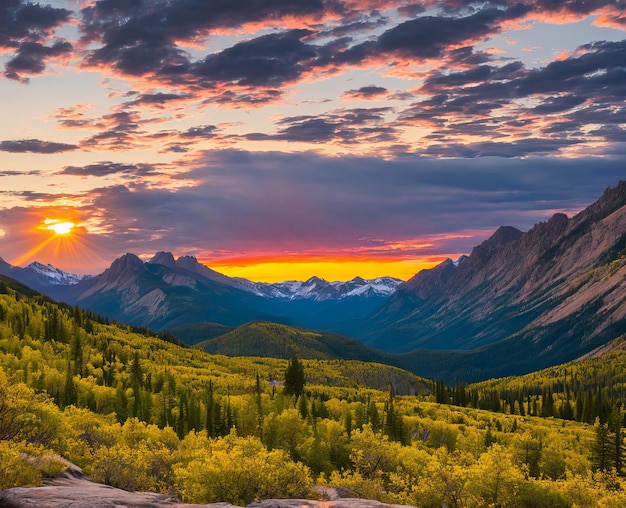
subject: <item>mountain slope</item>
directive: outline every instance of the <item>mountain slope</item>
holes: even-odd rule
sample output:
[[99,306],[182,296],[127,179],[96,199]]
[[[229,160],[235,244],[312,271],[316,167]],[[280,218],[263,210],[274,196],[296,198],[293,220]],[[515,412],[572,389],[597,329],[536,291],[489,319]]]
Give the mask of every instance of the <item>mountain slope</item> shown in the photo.
[[572,359],[626,332],[626,182],[621,182],[616,188],[607,190],[599,200],[571,219],[561,213],[523,233],[513,228],[499,228],[491,238],[475,248],[469,256],[456,265],[449,260],[430,270],[422,271],[405,284],[361,327],[359,336],[369,345],[398,353],[421,349],[442,350],[442,353],[422,353],[416,362],[424,361],[424,375],[432,375],[428,358],[442,358],[445,371],[469,372],[484,369],[480,377],[527,372],[533,369]]

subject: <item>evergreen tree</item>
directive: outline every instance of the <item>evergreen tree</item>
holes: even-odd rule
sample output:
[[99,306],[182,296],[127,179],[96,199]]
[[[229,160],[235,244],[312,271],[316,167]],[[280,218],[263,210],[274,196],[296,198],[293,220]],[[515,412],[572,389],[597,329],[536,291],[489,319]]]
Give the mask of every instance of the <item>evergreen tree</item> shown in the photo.
[[611,434],[609,427],[607,423],[601,423],[599,417],[596,420],[594,427],[595,433],[595,438],[592,457],[592,463],[595,470],[602,471],[610,470],[614,464],[615,451],[614,449],[614,438]]
[[285,372],[284,391],[286,395],[294,395],[298,399],[303,392],[305,381],[305,375],[304,368],[297,356],[293,356]]
[[612,431],[614,439],[612,453],[613,451],[613,458],[612,462],[617,474],[622,474],[623,456],[624,448],[622,430],[622,419],[621,404],[619,401],[613,408],[609,420],[610,430]]

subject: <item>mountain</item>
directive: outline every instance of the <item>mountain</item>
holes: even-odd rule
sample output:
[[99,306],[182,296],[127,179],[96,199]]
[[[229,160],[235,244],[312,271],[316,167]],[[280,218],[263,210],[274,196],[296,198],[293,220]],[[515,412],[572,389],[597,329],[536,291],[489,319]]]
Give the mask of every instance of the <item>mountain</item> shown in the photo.
[[247,286],[243,279],[239,279],[231,278],[211,269],[204,265],[198,262],[196,258],[192,256],[181,256],[176,260],[171,252],[164,252],[162,251],[155,254],[149,263],[162,265],[172,269],[181,269],[203,277],[209,280],[228,286],[248,291]]
[[44,292],[48,288],[55,286],[64,286],[76,284],[84,279],[88,279],[90,276],[77,275],[65,272],[49,264],[44,265],[35,261],[24,268],[11,265],[0,258],[0,274],[10,277],[36,290]]
[[417,349],[442,350],[424,353],[416,361],[425,365],[424,375],[430,375],[428,364],[435,358],[443,361],[441,369],[450,373],[456,369],[466,372],[481,370],[480,376],[520,373],[575,358],[613,339],[626,331],[626,182],[620,182],[616,188],[608,189],[599,200],[572,218],[559,214],[523,233],[512,227],[502,227],[457,264],[448,259],[431,270],[424,270],[402,285],[387,302],[365,321],[356,335],[369,345],[396,352],[409,352]]
[[318,302],[356,297],[365,298],[385,298],[391,295],[403,281],[390,277],[381,277],[369,280],[358,277],[346,282],[337,281],[329,282],[319,277],[314,276],[306,281],[290,281],[274,283],[253,282],[242,278],[232,278],[215,271],[200,263],[192,256],[181,256],[176,260],[171,252],[158,252],[148,263],[164,265],[169,268],[178,268],[195,273],[215,282],[246,291],[265,298],[274,298],[284,300],[309,300]]
[[264,304],[262,299],[250,293],[217,281],[211,272],[206,276],[197,264],[186,260],[171,263],[167,255],[157,254],[155,261],[145,263],[135,255],[128,253],[114,261],[110,267],[101,274],[73,285],[50,288],[47,293],[55,298],[93,311],[115,320],[134,325],[147,326],[155,330],[203,321],[212,321],[229,326],[236,326],[254,320],[270,320],[284,322],[285,318],[268,314],[261,310]]

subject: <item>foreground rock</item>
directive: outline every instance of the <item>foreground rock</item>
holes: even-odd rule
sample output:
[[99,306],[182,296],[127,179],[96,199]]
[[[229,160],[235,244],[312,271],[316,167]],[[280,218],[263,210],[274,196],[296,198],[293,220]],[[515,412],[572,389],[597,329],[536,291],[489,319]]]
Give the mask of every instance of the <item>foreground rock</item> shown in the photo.
[[[0,507],[9,508],[137,508],[190,508],[195,507],[228,508],[235,507],[228,503],[220,503],[201,505],[184,504],[174,497],[151,493],[129,492],[90,481],[78,471],[68,471],[61,476],[47,481],[43,487],[29,488],[18,487],[0,491]],[[402,508],[398,505],[386,505],[381,502],[358,499],[338,499],[322,502],[309,500],[289,499],[278,499],[252,503],[248,508],[382,508],[387,507]],[[336,493],[334,489],[328,489],[332,492],[330,499]]]

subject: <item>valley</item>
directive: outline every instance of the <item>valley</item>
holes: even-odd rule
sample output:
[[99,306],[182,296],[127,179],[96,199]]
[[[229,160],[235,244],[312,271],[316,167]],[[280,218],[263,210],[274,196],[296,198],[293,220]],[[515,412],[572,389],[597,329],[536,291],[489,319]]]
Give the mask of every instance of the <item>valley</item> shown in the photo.
[[[335,358],[373,360],[404,368],[418,375],[454,383],[460,381],[472,382],[510,374],[519,375],[577,358],[626,333],[626,182],[620,182],[616,187],[607,189],[602,197],[572,218],[559,213],[524,233],[504,225],[469,254],[454,262],[448,259],[432,269],[423,270],[404,283],[389,276],[367,281],[358,277],[342,284],[314,277],[304,282],[262,283],[227,277],[199,263],[194,257],[160,252],[145,262],[130,252],[115,260],[102,274],[82,278],[59,272],[51,266],[46,280],[42,264],[21,268],[0,263],[0,271],[58,300],[87,309],[116,321],[181,335],[189,345],[207,341],[206,350],[231,354],[263,354],[263,341],[272,340],[259,324],[254,326],[261,332],[252,338],[249,324],[266,322],[333,335]],[[303,356],[318,357],[310,348]],[[246,335],[246,340],[234,340],[235,335]],[[289,358],[286,348],[280,357]]]
[[[0,393],[4,402],[0,410],[1,488],[38,484],[42,478],[53,477],[67,467],[58,457],[69,460],[94,479],[125,490],[175,494],[185,502],[202,503],[225,501],[242,506],[263,498],[314,496],[313,485],[329,486],[356,497],[421,507],[439,506],[478,507],[494,503],[510,506],[619,506],[626,501],[620,472],[623,441],[621,425],[623,395],[626,382],[626,337],[588,359],[518,378],[449,387],[382,364],[329,359],[301,360],[304,376],[302,395],[295,397],[286,393],[288,361],[270,358],[211,355],[146,334],[141,334],[74,307],[59,305],[7,279],[0,280]],[[576,401],[584,388],[600,402],[579,409]]]
[[160,252],[146,262],[131,253],[120,257],[102,274],[79,278],[40,263],[21,268],[2,263],[0,281],[0,431],[1,488],[37,485],[65,470],[67,459],[96,481],[125,490],[172,494],[184,503],[227,502],[243,506],[262,499],[319,497],[315,486],[343,492],[347,496],[420,507],[545,506],[618,506],[626,503],[623,460],[626,393],[626,183],[621,183],[572,219],[559,214],[525,233],[503,226],[468,255],[421,272],[405,283],[389,278],[330,283],[316,277],[305,282],[262,284],[227,277],[199,264],[195,258]]

